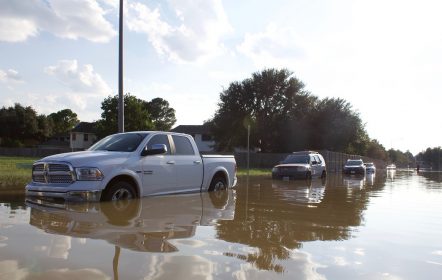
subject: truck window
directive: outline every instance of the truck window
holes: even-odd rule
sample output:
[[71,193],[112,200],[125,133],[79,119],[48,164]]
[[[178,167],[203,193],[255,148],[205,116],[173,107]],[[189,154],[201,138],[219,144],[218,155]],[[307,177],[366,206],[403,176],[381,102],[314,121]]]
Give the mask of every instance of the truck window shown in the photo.
[[147,146],[149,149],[155,144],[162,144],[166,145],[167,149],[167,153],[166,154],[170,155],[171,153],[171,151],[168,137],[164,134],[160,134],[153,136],[149,141],[147,145]]
[[176,155],[194,155],[195,153],[191,143],[189,139],[183,136],[181,136],[173,135],[172,137],[175,145]]

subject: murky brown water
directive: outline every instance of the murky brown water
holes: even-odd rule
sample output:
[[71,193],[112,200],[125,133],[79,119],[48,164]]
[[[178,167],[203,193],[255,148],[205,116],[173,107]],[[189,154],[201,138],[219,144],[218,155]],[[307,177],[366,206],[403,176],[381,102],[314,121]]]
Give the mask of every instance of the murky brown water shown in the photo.
[[60,208],[25,203],[22,196],[0,197],[0,279],[442,279],[442,177],[440,173],[417,174],[398,170],[395,174],[379,172],[375,177],[366,178],[331,176],[324,182],[320,180],[288,182],[259,177],[241,178],[237,188],[228,192],[152,197],[121,204],[83,204],[64,205]]

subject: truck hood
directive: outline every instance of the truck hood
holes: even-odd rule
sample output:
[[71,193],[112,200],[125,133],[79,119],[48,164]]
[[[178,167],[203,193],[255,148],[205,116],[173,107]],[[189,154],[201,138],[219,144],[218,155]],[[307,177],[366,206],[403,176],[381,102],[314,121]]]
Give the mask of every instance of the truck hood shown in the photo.
[[300,164],[302,163],[296,164],[297,163],[293,163],[289,164],[281,164],[274,166],[279,168],[284,167],[303,167],[308,168],[310,167],[309,164]]
[[114,164],[122,162],[129,158],[132,153],[123,152],[105,151],[81,151],[79,152],[74,152],[58,154],[49,156],[44,158],[38,161],[47,162],[47,161],[62,162],[67,162],[71,164],[75,167],[86,166],[95,166],[105,164]]

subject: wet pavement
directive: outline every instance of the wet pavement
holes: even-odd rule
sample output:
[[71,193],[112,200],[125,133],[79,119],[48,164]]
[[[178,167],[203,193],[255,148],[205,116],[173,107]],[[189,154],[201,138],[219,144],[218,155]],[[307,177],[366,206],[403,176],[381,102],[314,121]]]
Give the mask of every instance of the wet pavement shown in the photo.
[[440,279],[442,271],[442,175],[438,172],[417,174],[412,171],[385,172],[381,170],[375,176],[351,177],[330,174],[327,180],[297,181],[277,181],[267,177],[241,177],[235,189],[221,192],[152,197],[117,203],[59,204],[36,201],[25,202],[23,196],[0,197],[0,279],[308,279]]

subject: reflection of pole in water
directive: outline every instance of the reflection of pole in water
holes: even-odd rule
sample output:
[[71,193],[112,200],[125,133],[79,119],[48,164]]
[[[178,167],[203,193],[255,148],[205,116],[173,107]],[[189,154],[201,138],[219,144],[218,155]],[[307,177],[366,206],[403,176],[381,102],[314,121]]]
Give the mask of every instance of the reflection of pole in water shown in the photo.
[[118,265],[120,253],[120,249],[121,250],[119,246],[115,246],[115,249],[113,261],[113,268],[114,280],[118,280]]
[[246,185],[246,202],[245,206],[246,205],[245,219],[247,222],[248,218],[248,196],[249,180],[249,175],[247,172]]

